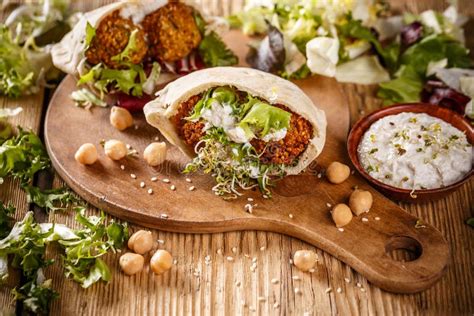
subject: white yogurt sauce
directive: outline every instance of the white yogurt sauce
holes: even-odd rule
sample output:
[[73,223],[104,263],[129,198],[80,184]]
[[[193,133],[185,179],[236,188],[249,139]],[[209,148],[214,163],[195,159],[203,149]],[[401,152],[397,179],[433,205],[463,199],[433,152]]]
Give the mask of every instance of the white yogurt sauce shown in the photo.
[[395,115],[387,116],[373,123],[363,136],[358,148],[359,161],[365,170],[375,179],[392,186],[405,189],[431,189],[447,186],[463,178],[472,169],[473,155],[473,149],[463,132],[442,120],[423,113],[401,113]]
[[147,15],[153,12],[167,4],[169,2],[166,0],[142,0],[142,2],[132,3],[125,5],[120,11],[120,16],[125,19],[130,19],[136,24],[140,24],[145,17]]

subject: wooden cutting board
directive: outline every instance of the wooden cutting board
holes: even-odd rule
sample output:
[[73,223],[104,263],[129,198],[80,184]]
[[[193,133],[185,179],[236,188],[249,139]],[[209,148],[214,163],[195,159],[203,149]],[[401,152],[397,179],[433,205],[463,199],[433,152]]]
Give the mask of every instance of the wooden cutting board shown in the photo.
[[[158,131],[147,124],[142,114],[135,115],[136,126],[120,133],[108,123],[109,109],[95,108],[90,111],[74,106],[69,94],[76,89],[75,79],[69,75],[61,83],[50,103],[45,122],[45,141],[54,167],[69,186],[91,204],[125,220],[149,227],[176,232],[203,233],[242,230],[262,230],[278,232],[302,239],[326,251],[349,265],[374,284],[388,291],[410,293],[421,291],[429,287],[444,274],[449,258],[449,248],[441,233],[431,226],[416,228],[417,219],[373,189],[359,175],[353,174],[344,184],[334,185],[317,175],[334,160],[349,163],[345,147],[349,126],[349,108],[338,84],[332,79],[317,76],[296,82],[315,103],[325,111],[328,120],[327,139],[323,154],[301,175],[288,177],[278,183],[272,199],[263,199],[259,192],[251,190],[235,201],[226,201],[214,195],[211,189],[214,183],[210,176],[201,174],[186,176],[180,174],[188,160],[177,148],[169,146],[167,162],[158,168],[148,167],[141,157],[115,162],[105,156],[98,143],[103,139],[119,139],[131,145],[141,154],[146,146],[157,139],[164,140]],[[371,191],[374,197],[372,210],[364,216],[356,217],[341,231],[336,228],[330,217],[330,206],[346,202],[354,186]],[[96,143],[100,153],[99,161],[91,166],[80,166],[74,159],[74,153],[80,145],[87,142]],[[224,38],[231,48],[238,54],[243,65],[248,39],[237,32],[232,32]],[[419,255],[418,259],[406,262],[396,261],[387,253],[395,249],[407,249]],[[245,204],[254,205],[252,214],[245,212]],[[151,177],[158,177],[158,182],[152,182]],[[145,187],[141,189],[140,182],[145,182]],[[169,179],[171,183],[164,183],[163,179]],[[171,190],[171,185],[176,187],[175,191]],[[192,191],[188,190],[192,186],[196,188]],[[185,181],[188,176],[192,182]]]

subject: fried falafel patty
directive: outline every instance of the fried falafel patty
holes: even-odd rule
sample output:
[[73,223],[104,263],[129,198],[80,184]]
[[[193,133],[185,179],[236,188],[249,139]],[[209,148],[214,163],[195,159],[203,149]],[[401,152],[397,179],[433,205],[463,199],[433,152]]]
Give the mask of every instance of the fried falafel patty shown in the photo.
[[[279,104],[273,104],[277,107],[291,113],[290,125],[287,132],[286,136],[282,139],[278,141],[274,141],[266,142],[260,139],[253,139],[250,142],[260,156],[260,161],[267,164],[282,164],[289,165],[293,164],[295,160],[307,147],[313,135],[313,128],[310,122],[298,114],[295,113],[283,105]],[[184,119],[191,115],[195,105],[198,103],[202,96],[196,95],[181,103],[176,114],[172,118],[173,122],[177,129],[179,135],[187,145],[194,149],[196,145],[202,138],[205,134],[204,128],[205,124],[201,121],[194,122]]]
[[182,59],[191,53],[191,51],[197,47],[201,41],[201,35],[195,20],[193,12],[193,8],[185,4],[177,2],[171,2],[145,17],[142,24],[147,34],[150,46],[150,54],[153,58],[168,62],[173,62]]
[[196,104],[198,103],[202,96],[200,95],[195,95],[180,104],[178,111],[172,118],[173,123],[176,127],[179,135],[184,141],[188,145],[194,150],[195,146],[201,139],[205,135],[204,127],[204,123],[201,121],[194,122],[184,119],[190,116]]
[[112,60],[113,57],[121,53],[126,47],[129,42],[131,34],[134,30],[138,30],[135,39],[135,49],[129,53],[130,62],[134,64],[140,64],[148,52],[148,46],[145,39],[145,33],[141,28],[136,25],[129,19],[122,18],[117,10],[104,18],[99,24],[96,30],[96,33],[89,47],[85,53],[88,62],[94,65],[103,63],[110,68],[116,69],[121,67],[120,62]]

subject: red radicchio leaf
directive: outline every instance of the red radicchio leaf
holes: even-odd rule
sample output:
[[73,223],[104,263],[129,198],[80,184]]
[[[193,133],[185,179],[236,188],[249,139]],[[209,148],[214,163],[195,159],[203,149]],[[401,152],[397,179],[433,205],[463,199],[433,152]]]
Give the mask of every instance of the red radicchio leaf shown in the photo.
[[421,94],[421,100],[424,102],[436,105],[450,109],[464,115],[466,106],[471,99],[467,96],[445,85],[443,82],[434,80],[429,80],[426,84]]
[[401,33],[401,41],[404,46],[409,46],[415,43],[421,39],[423,31],[423,27],[421,23],[417,21],[403,27]]
[[147,103],[153,99],[150,95],[144,94],[140,97],[131,96],[121,92],[116,94],[117,100],[117,105],[126,109],[133,113],[134,112],[138,112],[142,110],[146,103]]
[[285,51],[283,35],[278,29],[267,22],[268,26],[268,34],[262,41],[258,49],[251,47],[246,57],[246,60],[252,67],[266,72],[275,73],[282,69],[284,64],[286,55]]

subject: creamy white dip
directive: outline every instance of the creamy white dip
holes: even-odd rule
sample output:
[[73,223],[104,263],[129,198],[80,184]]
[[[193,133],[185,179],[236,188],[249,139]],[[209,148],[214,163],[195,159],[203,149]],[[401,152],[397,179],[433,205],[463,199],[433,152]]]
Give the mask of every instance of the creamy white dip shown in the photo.
[[402,113],[395,115],[387,116],[373,123],[363,136],[358,148],[359,161],[365,170],[375,179],[392,186],[405,189],[431,189],[447,186],[463,178],[472,169],[473,155],[473,149],[463,132],[442,120],[426,114],[410,113]]

